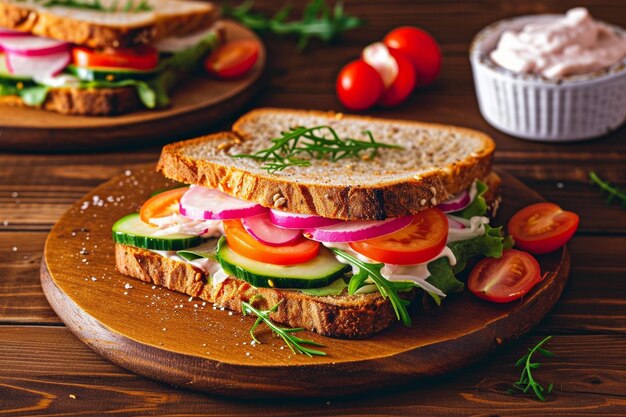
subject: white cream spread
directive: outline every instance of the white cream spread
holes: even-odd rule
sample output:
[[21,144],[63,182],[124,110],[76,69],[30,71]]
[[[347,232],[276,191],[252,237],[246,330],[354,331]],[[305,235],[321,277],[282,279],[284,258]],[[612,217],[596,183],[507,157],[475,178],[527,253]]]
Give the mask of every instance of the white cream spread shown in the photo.
[[449,228],[448,233],[447,243],[449,243],[466,240],[485,235],[485,224],[489,224],[489,218],[481,216],[475,216],[468,220],[461,217],[448,215],[454,220],[464,225],[466,227],[462,229],[454,228]]
[[210,258],[200,258],[192,260],[188,260],[178,255],[176,251],[168,251],[150,250],[150,251],[168,259],[189,264],[196,267],[209,276],[214,280],[214,276],[222,270],[221,266],[218,261]]
[[151,218],[150,223],[160,228],[160,230],[154,233],[154,236],[163,236],[173,234],[186,234],[205,237],[219,237],[223,235],[223,231],[222,222],[219,220],[193,220],[176,213],[174,213],[169,216],[158,218]]
[[594,20],[585,8],[575,8],[568,11],[564,17],[553,20],[530,23],[523,27],[521,31],[506,31],[502,34],[495,50],[491,52],[490,57],[497,65],[517,73],[539,74],[549,78],[559,78],[567,76],[588,74],[612,66],[626,57],[626,36],[618,33],[612,28],[605,24]]
[[48,76],[42,77],[36,76],[32,79],[39,84],[54,88],[69,87],[78,87],[80,84],[80,80],[76,77],[72,75],[68,74],[59,74],[55,76]]

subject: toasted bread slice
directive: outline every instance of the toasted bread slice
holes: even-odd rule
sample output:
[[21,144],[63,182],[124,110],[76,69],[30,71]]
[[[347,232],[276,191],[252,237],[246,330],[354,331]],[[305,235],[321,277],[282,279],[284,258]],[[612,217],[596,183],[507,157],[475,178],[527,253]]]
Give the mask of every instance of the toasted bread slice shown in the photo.
[[267,309],[281,301],[277,311],[270,316],[273,320],[294,327],[301,327],[327,336],[343,338],[366,338],[388,327],[396,318],[391,304],[378,293],[355,295],[323,296],[313,296],[297,291],[253,287],[245,281],[234,278],[227,278],[223,283],[215,284],[200,270],[189,264],[169,259],[150,251],[116,243],[115,251],[117,269],[123,274],[179,292],[208,301],[230,310],[241,312],[241,301],[252,302],[256,307]]
[[[46,110],[69,115],[109,116],[128,113],[140,109],[145,108],[139,98],[135,88],[131,87],[121,87],[119,88],[78,89],[76,88],[55,88],[50,90],[41,108]],[[0,105],[28,107],[19,96],[0,96]]]
[[[432,206],[469,187],[474,180],[486,177],[491,170],[491,162],[495,144],[489,136],[474,130],[450,126],[355,116],[349,116],[328,112],[275,109],[259,109],[246,114],[235,123],[232,133],[221,133],[164,146],[157,168],[167,177],[181,182],[218,188],[238,198],[287,211],[347,220],[379,220],[413,214]],[[368,140],[363,131],[370,131],[376,141],[403,146],[404,149],[380,149],[377,157],[370,160],[346,159],[336,162],[313,160],[310,167],[290,167],[271,174],[262,168],[262,162],[247,158],[233,158],[238,154],[250,154],[269,147],[271,138],[279,137],[281,132],[297,126],[313,127],[322,125],[332,126],[340,136]]]
[[158,39],[170,36],[182,36],[211,26],[218,19],[219,11],[212,3],[187,0],[145,0],[152,10],[146,11],[127,12],[123,11],[127,3],[137,7],[139,0],[119,0],[100,0],[104,8],[111,8],[117,5],[119,11],[101,11],[59,6],[46,7],[34,0],[0,0],[0,26],[93,48],[117,47],[130,47],[151,42]]

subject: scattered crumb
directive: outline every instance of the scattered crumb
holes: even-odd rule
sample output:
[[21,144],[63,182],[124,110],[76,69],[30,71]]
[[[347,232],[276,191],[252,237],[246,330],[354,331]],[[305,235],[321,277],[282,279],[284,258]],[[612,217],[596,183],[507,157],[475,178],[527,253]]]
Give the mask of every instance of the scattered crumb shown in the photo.
[[193,299],[193,297],[189,297],[188,302],[191,302]]
[[127,283],[125,283],[124,286],[124,288],[128,290],[128,289],[132,289],[133,288],[131,284]]
[[15,246],[13,246],[12,249],[13,252],[15,252],[19,249]]
[[125,292],[122,294],[127,295],[128,295],[128,292]]
[[132,172],[131,170],[127,170],[123,173],[127,176],[129,176],[133,173]]
[[11,196],[14,198],[17,198],[19,196],[18,192],[12,192]]
[[166,331],[166,328],[162,328],[162,331]]
[[74,399],[74,400],[78,398],[77,397],[75,394],[69,394],[69,398]]
[[557,181],[556,186],[558,189],[562,189],[564,188],[564,184],[562,182],[558,182]]
[[92,275],[91,280],[95,282],[96,280],[97,282],[97,279],[94,275],[93,277]]
[[8,220],[4,220],[3,223],[4,226],[8,226],[9,225],[9,221]]

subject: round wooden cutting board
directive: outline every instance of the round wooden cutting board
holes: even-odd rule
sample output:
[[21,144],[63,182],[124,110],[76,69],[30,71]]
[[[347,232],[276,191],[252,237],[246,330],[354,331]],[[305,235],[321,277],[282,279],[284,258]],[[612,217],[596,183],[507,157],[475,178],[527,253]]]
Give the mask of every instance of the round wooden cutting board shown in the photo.
[[232,21],[223,21],[227,40],[246,39],[256,39],[262,45],[257,63],[253,70],[243,78],[229,81],[213,79],[205,75],[199,74],[179,85],[170,93],[172,106],[161,110],[145,110],[117,116],[105,117],[72,116],[26,107],[0,107],[0,149],[26,151],[46,152],[109,149],[122,146],[135,146],[140,144],[169,142],[186,137],[197,136],[207,132],[210,125],[227,117],[247,103],[260,86],[261,76],[266,64],[266,52],[261,41],[254,32]]
[[[467,291],[449,296],[439,315],[414,317],[411,329],[398,324],[370,339],[353,341],[326,338],[304,331],[301,336],[325,343],[326,357],[310,357],[294,354],[263,325],[256,334],[262,344],[252,344],[249,330],[255,319],[223,311],[219,307],[124,276],[116,271],[111,234],[111,225],[123,215],[137,210],[152,191],[173,185],[149,168],[123,173],[98,187],[79,201],[61,218],[48,237],[41,269],[41,281],[45,294],[55,311],[71,330],[92,349],[113,362],[136,373],[181,387],[243,398],[274,396],[331,396],[399,384],[416,378],[443,374],[476,361],[498,347],[519,337],[537,323],[554,306],[564,287],[569,270],[569,256],[566,249],[539,257],[545,279],[522,300],[507,304],[492,304],[476,298]],[[494,224],[500,225],[521,207],[542,200],[540,196],[509,175],[503,174],[503,202]]]

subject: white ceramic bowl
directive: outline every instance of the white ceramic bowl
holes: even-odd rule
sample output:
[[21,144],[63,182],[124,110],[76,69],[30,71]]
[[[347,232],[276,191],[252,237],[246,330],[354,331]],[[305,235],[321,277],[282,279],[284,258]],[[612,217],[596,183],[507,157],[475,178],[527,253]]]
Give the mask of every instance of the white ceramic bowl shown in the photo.
[[[541,76],[515,73],[498,66],[489,57],[490,52],[495,49],[501,34],[506,30],[520,31],[527,23],[549,20],[555,20],[563,15],[534,15],[500,21],[488,26],[476,35],[470,48],[470,58],[480,110],[484,118],[494,127],[508,134],[525,139],[554,142],[583,140],[605,135],[621,126],[626,119],[626,58],[619,63],[607,69],[590,74],[567,77],[560,79],[549,79]],[[615,30],[626,36],[626,31],[614,26]]]

